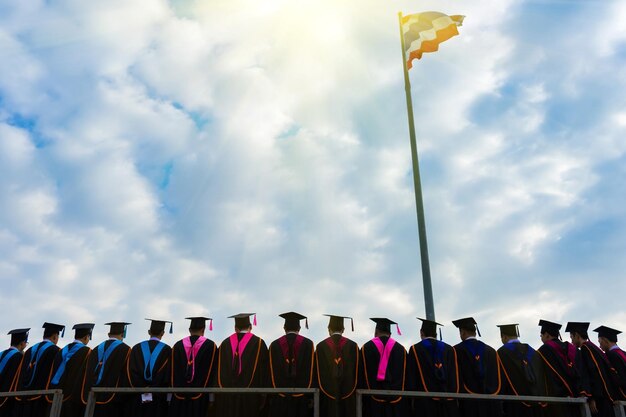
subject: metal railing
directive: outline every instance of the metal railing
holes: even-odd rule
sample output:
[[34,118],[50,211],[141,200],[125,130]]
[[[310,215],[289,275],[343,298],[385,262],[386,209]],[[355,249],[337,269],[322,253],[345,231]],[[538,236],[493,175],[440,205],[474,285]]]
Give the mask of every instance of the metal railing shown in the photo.
[[625,409],[626,405],[626,401],[616,401],[614,405],[614,412],[616,417],[626,417],[626,413]]
[[[577,405],[580,407],[582,417],[591,417],[590,409],[586,398],[554,397],[525,396],[503,395],[475,394],[462,394],[438,392],[402,391],[388,390],[372,390],[356,389],[357,417],[362,417],[363,413],[363,406],[362,401],[364,395],[416,397],[427,398],[452,398],[462,400],[479,400],[502,401],[524,402],[543,403],[555,403]],[[619,414],[616,416],[624,416]]]
[[132,388],[121,388],[93,387],[90,391],[84,417],[92,417],[95,409],[96,403],[95,393],[102,393],[136,394],[147,393],[178,393],[183,394],[187,393],[220,394],[313,394],[313,407],[314,417],[319,417],[319,402],[320,398],[319,389],[311,388],[184,388],[168,387],[158,388],[154,387]]
[[26,397],[31,396],[52,395],[53,397],[49,417],[59,417],[62,405],[63,399],[63,394],[62,390],[58,389],[52,390],[42,390],[22,391],[4,392],[0,392],[0,398],[9,397]]

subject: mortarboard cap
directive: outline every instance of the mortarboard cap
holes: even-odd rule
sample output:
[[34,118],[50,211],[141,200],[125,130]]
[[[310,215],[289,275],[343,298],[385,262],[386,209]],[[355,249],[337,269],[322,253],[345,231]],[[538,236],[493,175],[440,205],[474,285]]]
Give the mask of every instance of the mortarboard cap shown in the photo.
[[468,318],[464,318],[451,321],[457,328],[466,330],[471,331],[477,331],[479,337],[481,335],[476,322],[473,317],[466,317]]
[[151,321],[150,329],[149,330],[151,334],[159,334],[164,333],[165,329],[165,324],[169,322],[170,326],[169,333],[172,334],[173,332],[173,322],[164,320],[158,320],[147,318],[145,320]]
[[75,330],[75,338],[78,339],[88,336],[91,338],[91,334],[93,329],[95,325],[94,323],[81,323],[79,324],[75,324],[72,329]]
[[518,322],[513,324],[505,324],[497,325],[497,326],[500,330],[501,337],[502,336],[507,336],[518,337],[520,336],[518,326],[519,326]]
[[255,326],[257,325],[256,314],[257,313],[240,313],[227,317],[230,318],[234,318],[235,320],[235,327],[239,329],[243,329],[247,328],[252,325],[251,324],[250,320],[250,316],[254,316],[253,322]]
[[110,322],[104,324],[111,327],[110,328],[109,334],[115,335],[122,334],[124,338],[125,336],[126,338],[126,327],[132,323],[124,322]]
[[64,333],[65,327],[66,326],[57,324],[45,322],[41,327],[45,329],[44,333],[44,337],[48,337],[53,335],[59,333],[61,337],[64,337]]
[[568,322],[566,326],[565,332],[584,334],[586,334],[588,331],[590,323],[588,322]]
[[555,337],[559,336],[559,330],[561,329],[562,325],[560,324],[541,319],[538,325],[542,327],[541,328],[540,332],[543,333],[547,332],[549,334]]
[[603,337],[614,343],[617,343],[617,335],[623,332],[605,326],[601,326],[595,329],[594,328],[594,332],[598,332],[598,337]]
[[30,328],[24,328],[22,329],[17,329],[11,330],[6,334],[11,335],[11,346],[15,346],[20,343],[28,340],[28,336]]
[[370,320],[374,321],[376,324],[376,329],[377,329],[384,332],[391,333],[391,324],[395,324],[398,335],[402,335],[401,334],[398,324],[394,321],[391,320],[387,318],[370,318]]
[[192,330],[198,330],[206,328],[206,321],[209,320],[210,322],[209,330],[212,331],[212,318],[204,317],[198,316],[200,317],[187,317],[184,319],[189,320],[190,320],[190,324],[189,329]]
[[352,317],[334,315],[326,314],[323,315],[330,317],[328,327],[329,329],[337,331],[345,329],[344,324],[344,319],[350,319],[351,321],[351,328],[353,332],[354,330],[354,326]]
[[422,318],[418,317],[416,318],[422,322],[421,329],[424,333],[424,334],[428,336],[435,337],[436,335],[436,330],[437,326],[442,326],[443,328],[443,325],[435,321]]
[[288,313],[283,313],[278,316],[286,320],[284,326],[285,330],[298,330],[301,328],[300,324],[300,320],[305,319],[305,326],[308,330],[308,318],[301,314],[294,312],[286,312]]

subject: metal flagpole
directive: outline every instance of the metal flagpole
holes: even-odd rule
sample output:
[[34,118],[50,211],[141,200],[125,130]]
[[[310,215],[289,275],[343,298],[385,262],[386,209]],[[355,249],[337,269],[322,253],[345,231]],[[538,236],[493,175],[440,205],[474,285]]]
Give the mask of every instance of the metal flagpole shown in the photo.
[[406,54],[402,25],[402,12],[398,12],[399,21],[403,63],[404,76],[407,107],[410,139],[413,171],[418,228],[424,296],[426,315],[427,320],[435,320],[434,304],[431,279],[425,223],[424,208],[422,194],[421,183],[417,150],[415,132],[413,112],[410,83],[407,65]]

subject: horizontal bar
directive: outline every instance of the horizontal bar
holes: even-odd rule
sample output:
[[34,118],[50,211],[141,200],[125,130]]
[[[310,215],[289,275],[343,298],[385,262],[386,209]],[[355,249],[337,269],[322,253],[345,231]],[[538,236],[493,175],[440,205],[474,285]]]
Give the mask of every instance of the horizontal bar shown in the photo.
[[567,403],[571,404],[586,403],[587,399],[584,397],[579,398],[567,397],[553,397],[531,396],[500,395],[456,393],[436,392],[407,391],[389,390],[370,390],[360,389],[356,392],[362,395],[395,396],[417,397],[434,398],[449,398],[458,399],[481,400],[509,401],[547,403]]
[[5,397],[17,397],[28,396],[47,395],[62,394],[62,390],[58,389],[53,390],[49,389],[47,390],[42,390],[20,391],[4,392],[0,392],[0,398]]
[[95,393],[237,393],[250,394],[254,393],[261,394],[277,394],[281,393],[286,394],[313,394],[319,389],[311,388],[193,388],[171,387],[136,387],[132,388],[100,387],[93,387],[91,390]]

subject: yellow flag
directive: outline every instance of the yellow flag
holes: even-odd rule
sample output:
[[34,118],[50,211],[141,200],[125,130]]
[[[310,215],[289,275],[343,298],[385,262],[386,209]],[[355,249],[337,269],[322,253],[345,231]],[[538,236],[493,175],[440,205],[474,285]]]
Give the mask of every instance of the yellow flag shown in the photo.
[[424,52],[433,52],[438,50],[439,44],[459,34],[457,27],[462,25],[464,16],[458,15],[449,16],[439,12],[424,12],[403,16],[401,22],[408,69],[412,68],[412,60],[416,58],[419,60]]

